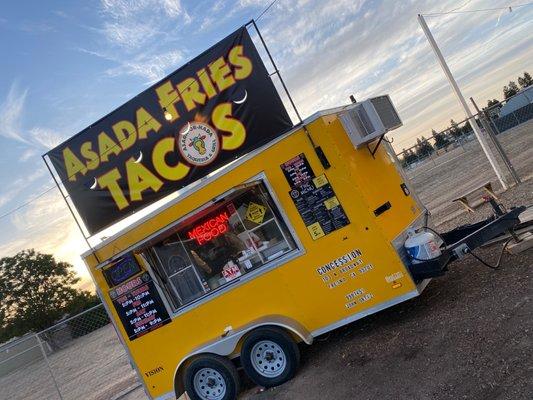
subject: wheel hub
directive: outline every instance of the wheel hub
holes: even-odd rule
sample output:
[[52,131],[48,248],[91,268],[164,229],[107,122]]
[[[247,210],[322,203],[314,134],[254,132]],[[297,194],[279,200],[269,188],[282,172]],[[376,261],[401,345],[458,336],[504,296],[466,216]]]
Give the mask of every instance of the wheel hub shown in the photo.
[[196,394],[203,400],[221,400],[225,396],[227,387],[224,379],[220,373],[214,369],[210,368],[202,368],[196,372],[193,382]]
[[284,351],[277,343],[268,340],[264,340],[255,344],[252,349],[250,357],[252,365],[257,372],[261,375],[270,378],[274,378],[280,376],[285,371],[287,364],[287,359]]

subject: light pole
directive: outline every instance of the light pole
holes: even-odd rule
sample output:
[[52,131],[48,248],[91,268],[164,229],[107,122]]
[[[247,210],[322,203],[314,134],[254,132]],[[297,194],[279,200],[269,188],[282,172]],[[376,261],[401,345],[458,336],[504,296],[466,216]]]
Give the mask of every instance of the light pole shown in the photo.
[[418,20],[446,76],[468,119],[472,121],[471,124],[475,135],[480,144],[480,145],[504,190],[507,190],[508,187],[501,170],[490,148],[476,122],[461,92],[459,87],[452,74],[434,38],[428,27],[422,14],[418,14]]

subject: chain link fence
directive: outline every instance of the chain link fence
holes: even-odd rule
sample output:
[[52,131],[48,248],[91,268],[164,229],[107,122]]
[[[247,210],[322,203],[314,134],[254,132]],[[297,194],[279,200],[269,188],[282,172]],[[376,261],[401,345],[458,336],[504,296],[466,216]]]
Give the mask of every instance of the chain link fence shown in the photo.
[[0,385],[2,389],[0,396],[1,400],[79,400],[106,400],[115,399],[139,386],[136,375],[130,364],[126,353],[108,316],[104,307],[100,304],[77,315],[66,319],[49,328],[38,333],[33,333],[0,346]]
[[[472,123],[476,123],[484,131],[480,120],[485,114],[494,133],[498,135],[527,122],[533,119],[533,103],[531,103],[505,114],[501,115],[502,111],[505,112],[504,106],[509,101],[504,101],[485,109],[473,117],[473,119],[467,119],[453,124],[444,130],[439,132],[433,131],[429,138],[419,138],[416,144],[407,149],[403,149],[397,156],[404,169],[408,171],[428,162],[435,166],[447,160],[439,158],[454,149],[459,149],[464,153],[470,152],[472,147],[476,147],[477,142],[472,127]],[[473,146],[467,146],[471,142],[475,142]]]
[[501,117],[498,112],[497,113],[492,110],[499,110],[498,106],[491,107],[488,111],[489,111],[489,115],[493,125],[499,133],[503,132],[528,121],[533,118],[533,103],[529,104]]
[[[454,201],[474,189],[488,183],[498,192],[504,191],[498,179],[473,132],[472,125],[477,124],[485,141],[491,149],[502,172],[507,185],[511,187],[518,180],[525,182],[533,177],[533,104],[530,103],[517,108],[505,107],[505,103],[499,103],[483,110],[471,118],[455,123],[441,132],[433,131],[428,139],[420,138],[414,146],[402,150],[397,156],[418,194],[420,199],[432,213],[434,222],[438,225],[456,216],[463,211],[459,203]],[[498,152],[496,146],[498,142],[509,160],[512,168],[507,169],[505,160]],[[525,198],[526,203],[532,199]],[[493,142],[494,137],[497,142]]]

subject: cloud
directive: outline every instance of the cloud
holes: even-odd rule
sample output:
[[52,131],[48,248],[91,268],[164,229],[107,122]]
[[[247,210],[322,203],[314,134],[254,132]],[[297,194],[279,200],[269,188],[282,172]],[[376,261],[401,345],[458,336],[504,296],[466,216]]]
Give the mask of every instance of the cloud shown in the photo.
[[46,128],[40,127],[35,127],[30,129],[30,133],[33,142],[39,145],[46,150],[49,150],[57,146],[67,139],[67,136],[54,130]]
[[19,159],[20,161],[25,162],[38,155],[38,153],[35,149],[31,148],[27,148],[22,154]]
[[95,29],[106,41],[96,50],[80,48],[77,50],[112,62],[115,66],[104,70],[105,74],[110,77],[127,76],[137,76],[145,79],[148,85],[160,79],[177,67],[183,60],[183,52],[176,43],[176,38],[183,37],[178,33],[191,23],[192,18],[179,0],[136,0],[132,1],[120,0],[101,0],[101,8],[102,24],[100,28]]
[[0,135],[10,139],[16,140],[27,144],[28,142],[23,136],[21,129],[21,117],[23,112],[28,90],[21,90],[17,82],[13,82],[11,85],[6,98],[0,106]]
[[183,60],[183,54],[178,50],[173,50],[159,54],[151,54],[141,53],[132,59],[124,61],[115,60],[120,63],[120,65],[106,70],[106,75],[113,77],[123,75],[139,76],[147,79],[147,84],[153,83],[161,79],[171,71],[178,67]]
[[81,284],[86,285],[90,278],[85,266],[79,254],[87,249],[86,243],[74,222],[58,190],[54,190],[39,198],[11,216],[10,221],[15,229],[7,236],[3,231],[1,239],[0,256],[12,255],[24,249],[32,248],[44,253],[52,254],[59,260],[68,262],[74,265],[75,271],[85,280]]
[[22,156],[22,161],[26,160],[34,154],[36,148],[43,148],[47,150],[59,144],[65,139],[64,135],[50,129],[42,127],[33,127],[27,130],[22,128],[23,114],[28,93],[28,89],[21,90],[18,84],[15,80],[11,85],[5,100],[0,106],[0,135],[10,139],[18,141],[31,147],[31,149],[26,149]]
[[27,176],[10,181],[4,182],[4,186],[8,189],[2,191],[0,195],[0,207],[1,207],[16,199],[19,199],[19,196],[22,191],[31,186],[39,179],[43,177],[46,173],[45,168],[40,168],[35,170],[35,172]]
[[[341,0],[327,3],[316,0],[281,2],[261,19],[260,28],[302,115],[308,115],[319,109],[346,103],[352,92],[359,100],[376,95],[390,93],[404,122],[404,127],[393,133],[397,138],[396,144],[407,144],[422,134],[428,135],[432,128],[445,127],[451,118],[462,119],[462,114],[418,24],[416,16],[419,11],[432,12],[459,9],[485,8],[505,5],[503,0],[458,2],[454,1],[378,2]],[[493,29],[499,13],[452,14],[428,19],[428,23],[460,84],[469,96],[486,95],[493,97],[506,81],[499,80],[505,66],[509,75],[520,64],[527,65],[523,60],[523,54],[532,54],[533,45],[527,41],[528,23],[531,17],[525,7],[512,15],[506,25],[503,16],[498,29]]]
[[20,22],[18,29],[24,32],[28,33],[41,35],[42,34],[51,32],[55,31],[54,26],[46,22],[42,21],[27,21]]
[[163,24],[170,25],[170,21],[175,25],[177,23],[188,24],[193,20],[182,5],[180,0],[102,0],[101,3],[102,14],[104,18],[103,27],[101,31],[108,42],[112,45],[120,47],[130,51],[137,49],[156,38],[168,35],[170,32],[166,30]]
[[107,39],[114,44],[125,47],[129,49],[140,47],[151,39],[151,38],[159,33],[155,28],[147,24],[138,23],[134,25],[128,25],[117,22],[112,22],[104,24],[103,32]]

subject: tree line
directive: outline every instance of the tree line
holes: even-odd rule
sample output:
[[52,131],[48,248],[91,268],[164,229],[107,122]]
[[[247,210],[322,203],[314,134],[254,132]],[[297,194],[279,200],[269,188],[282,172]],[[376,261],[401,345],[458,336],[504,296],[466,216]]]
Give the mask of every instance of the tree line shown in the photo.
[[[432,128],[430,139],[433,139],[434,144],[432,144],[423,136],[417,139],[416,145],[408,149],[403,148],[402,152],[403,156],[401,160],[403,166],[405,167],[413,163],[430,155],[439,149],[446,148],[450,144],[466,136],[470,135],[473,131],[469,120],[461,128],[452,118],[449,127],[443,131],[439,132]],[[523,76],[517,77],[518,85],[513,80],[503,87],[503,95],[506,100],[515,95],[521,90],[533,85],[533,79],[528,72],[524,72]],[[493,107],[501,103],[496,99],[489,100],[485,109]],[[476,118],[476,123],[481,126],[480,122]]]
[[[71,264],[56,261],[52,255],[39,253],[32,249],[22,251],[11,257],[4,257],[0,259],[0,344],[12,338],[21,336],[32,331],[36,333],[51,326],[64,317],[77,314],[100,303],[99,297],[87,291],[77,289],[76,285],[81,280],[74,272]],[[84,332],[74,332],[80,337]]]

